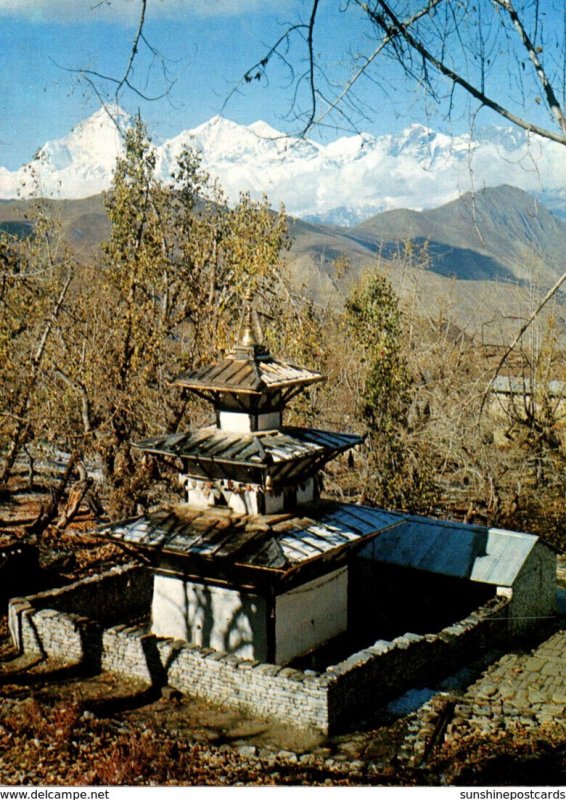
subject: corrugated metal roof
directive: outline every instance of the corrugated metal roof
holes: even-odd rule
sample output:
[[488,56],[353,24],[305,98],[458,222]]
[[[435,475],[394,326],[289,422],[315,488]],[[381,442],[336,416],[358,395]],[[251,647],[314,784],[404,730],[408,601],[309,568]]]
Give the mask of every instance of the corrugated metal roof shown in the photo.
[[537,541],[538,537],[518,532],[489,528],[485,554],[477,557],[474,563],[471,580],[502,586],[512,586],[520,570]]
[[135,446],[147,452],[168,455],[201,462],[214,461],[220,463],[240,464],[264,468],[283,462],[323,456],[327,460],[344,451],[362,442],[363,438],[354,434],[336,433],[322,430],[287,427],[277,430],[245,434],[222,431],[213,425],[193,432],[181,433],[156,437],[136,443]]
[[239,515],[226,509],[195,510],[183,505],[170,508],[132,520],[103,526],[99,531],[112,538],[147,548],[189,557],[223,559],[235,565],[247,565],[286,572],[307,561],[330,554],[399,522],[401,515],[356,505],[354,514],[347,504],[324,503],[308,509],[308,516],[301,517],[285,514],[258,516]]
[[397,526],[386,531],[370,542],[360,551],[360,555],[373,558],[381,562],[393,564],[499,586],[512,586],[526,559],[538,540],[536,536],[530,534],[415,517],[408,517]]
[[[494,393],[518,395],[526,395],[528,396],[532,394],[532,384],[530,378],[525,377],[503,376],[497,376],[493,381],[491,385],[491,391]],[[546,390],[550,396],[557,397],[566,397],[566,383],[558,380],[547,381]]]
[[324,379],[321,374],[274,359],[269,354],[257,356],[253,358],[241,358],[233,354],[220,361],[196,370],[190,370],[177,377],[175,384],[191,389],[250,394],[262,394],[266,392],[273,392],[285,387],[316,382]]

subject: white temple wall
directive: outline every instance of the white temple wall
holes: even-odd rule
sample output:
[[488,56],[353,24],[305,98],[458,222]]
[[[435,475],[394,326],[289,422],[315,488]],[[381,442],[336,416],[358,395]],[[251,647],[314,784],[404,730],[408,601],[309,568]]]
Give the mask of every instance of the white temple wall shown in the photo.
[[297,505],[301,505],[312,502],[316,499],[316,493],[315,480],[312,476],[303,484],[299,484],[297,488],[296,501]]
[[262,431],[278,429],[281,427],[281,413],[280,411],[251,415],[243,412],[219,411],[219,426],[221,430],[236,433],[243,433],[255,431]]
[[309,504],[317,498],[316,482],[314,477],[307,478],[304,482],[284,489],[279,493],[275,491],[265,491],[254,484],[246,484],[231,480],[223,479],[212,480],[191,477],[184,474],[179,474],[179,483],[186,488],[187,496],[187,504],[193,508],[202,510],[214,507],[221,501],[236,513],[255,515],[264,513],[269,514],[277,513],[286,509]]
[[204,509],[212,507],[216,505],[216,499],[213,491],[203,489],[199,486],[192,488],[188,487],[187,494],[187,502],[190,507],[197,509]]
[[285,499],[284,492],[279,493],[271,492],[266,492],[264,496],[265,514],[270,514],[277,513],[284,510],[285,506]]
[[224,490],[223,494],[229,507],[237,513],[255,515],[259,514],[258,499],[258,495],[257,491],[253,490],[238,491]]
[[301,654],[347,630],[347,605],[348,571],[345,567],[300,586],[276,597],[275,612],[275,663],[284,664]]
[[246,659],[265,660],[267,656],[267,614],[265,600],[258,596],[218,586],[195,583],[170,576],[155,574],[152,606],[152,632],[159,636],[185,640],[202,647],[211,647]]

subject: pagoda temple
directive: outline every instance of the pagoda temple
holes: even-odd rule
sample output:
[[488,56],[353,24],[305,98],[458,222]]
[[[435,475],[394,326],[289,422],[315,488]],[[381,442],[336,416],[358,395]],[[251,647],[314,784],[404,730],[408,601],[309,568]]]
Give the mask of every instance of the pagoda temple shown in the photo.
[[180,478],[186,501],[128,521],[105,526],[104,533],[144,552],[154,571],[151,632],[248,658],[283,664],[348,630],[348,562],[352,546],[390,525],[392,519],[382,511],[320,500],[321,469],[329,461],[363,441],[359,435],[283,425],[286,405],[307,387],[323,379],[320,374],[275,359],[255,334],[250,304],[240,343],[220,362],[182,374],[175,382],[212,404],[216,424],[194,431],[160,436],[137,443],[137,447],[153,456],[175,458],[181,466]]
[[283,425],[286,405],[301,392],[322,379],[321,374],[274,359],[255,330],[252,308],[249,301],[241,340],[222,361],[182,374],[175,382],[211,404],[216,423],[202,429],[150,438],[135,445],[143,451],[179,464],[184,500],[132,520],[106,525],[101,532],[132,547],[143,555],[153,574],[150,632],[242,658],[285,665],[339,638],[358,644],[409,631],[430,632],[461,618],[497,593],[512,594],[518,630],[535,614],[553,613],[555,602],[554,557],[536,536],[412,516],[377,508],[321,499],[321,471],[325,464],[363,441],[359,435]]
[[250,303],[240,343],[220,362],[181,375],[176,383],[207,401],[214,408],[215,424],[199,430],[156,437],[137,443],[141,450],[177,464],[184,493],[182,501],[131,519],[105,525],[98,532],[143,557],[143,563],[123,565],[65,586],[9,602],[9,627],[18,650],[42,659],[47,656],[149,680],[225,706],[328,733],[412,687],[426,685],[475,660],[484,648],[497,649],[556,618],[556,553],[537,536],[323,499],[320,494],[322,467],[362,441],[360,436],[284,425],[285,408],[299,393],[322,379],[321,374],[274,359],[255,332]]

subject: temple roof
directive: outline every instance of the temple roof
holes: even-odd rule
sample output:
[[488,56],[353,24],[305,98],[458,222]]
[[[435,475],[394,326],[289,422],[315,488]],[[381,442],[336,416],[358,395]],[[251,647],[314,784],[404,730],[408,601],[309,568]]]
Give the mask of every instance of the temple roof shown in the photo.
[[315,559],[329,557],[401,521],[402,515],[362,506],[326,502],[310,507],[303,517],[289,513],[255,516],[238,514],[224,507],[198,510],[185,505],[173,506],[132,520],[106,525],[99,530],[114,539],[142,548],[193,560],[211,562],[211,577],[224,565],[259,568],[285,573]]
[[[262,335],[259,320],[253,309],[253,298],[250,292],[245,299],[244,325],[241,339],[223,360],[196,370],[190,370],[178,377],[176,384],[206,395],[221,393],[261,395],[271,394],[280,390],[303,385],[322,380],[323,375],[287,363],[275,360],[265,345],[261,343]],[[255,334],[259,331],[259,339]]]
[[[225,471],[232,465],[269,473],[276,480],[280,477],[289,478],[292,470],[301,474],[303,466],[316,463],[317,468],[341,453],[362,442],[363,438],[357,435],[294,427],[284,427],[280,429],[250,433],[232,433],[210,426],[196,431],[159,436],[136,443],[136,447],[155,454],[173,456],[204,467],[218,466]],[[226,473],[228,477],[234,478],[234,474]]]
[[467,579],[472,581],[501,586],[512,586],[539,537],[531,534],[449,521],[407,516],[395,529],[386,532],[361,551],[361,555],[386,563]]
[[198,392],[209,393],[213,392],[260,395],[274,392],[292,387],[305,385],[323,380],[323,376],[319,373],[276,360],[262,347],[258,346],[247,348],[241,346],[236,348],[224,359],[216,363],[198,369],[185,372],[176,379],[176,384]]
[[177,505],[131,520],[105,525],[99,531],[114,539],[133,545],[148,553],[154,552],[190,563],[189,570],[212,579],[240,567],[248,574],[256,572],[285,579],[305,568],[332,569],[353,546],[360,557],[382,563],[446,575],[497,586],[512,586],[540,537],[529,534],[420,517],[364,506],[326,501],[308,507],[303,515],[288,513],[256,516],[239,514],[225,508],[198,510],[185,505]]

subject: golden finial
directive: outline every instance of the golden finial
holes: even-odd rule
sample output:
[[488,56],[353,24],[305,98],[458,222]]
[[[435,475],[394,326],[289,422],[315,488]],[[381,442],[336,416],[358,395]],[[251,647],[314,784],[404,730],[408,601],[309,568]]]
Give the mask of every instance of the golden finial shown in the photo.
[[240,324],[242,332],[240,342],[236,344],[232,351],[231,356],[235,358],[254,359],[252,360],[271,358],[268,349],[262,344],[263,334],[257,314],[254,310],[253,305],[253,293],[250,288],[245,296],[244,302],[245,304],[243,316]]
[[252,347],[258,344],[254,330],[253,307],[253,296],[251,290],[249,290],[246,295],[245,300],[246,306],[244,320],[244,326],[241,343],[245,347]]

